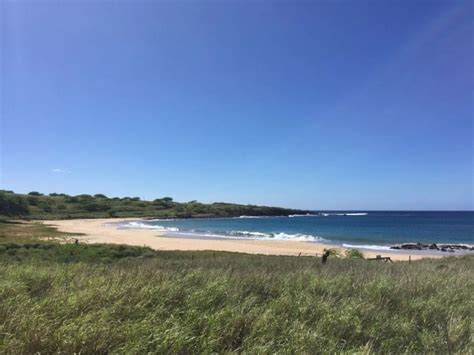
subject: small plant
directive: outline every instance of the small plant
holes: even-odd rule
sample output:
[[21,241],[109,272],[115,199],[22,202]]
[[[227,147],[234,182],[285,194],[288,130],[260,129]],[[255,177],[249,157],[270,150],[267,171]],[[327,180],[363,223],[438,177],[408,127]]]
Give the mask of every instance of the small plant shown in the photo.
[[345,256],[349,258],[356,259],[364,259],[364,254],[360,251],[356,249],[347,249],[349,250],[345,250]]

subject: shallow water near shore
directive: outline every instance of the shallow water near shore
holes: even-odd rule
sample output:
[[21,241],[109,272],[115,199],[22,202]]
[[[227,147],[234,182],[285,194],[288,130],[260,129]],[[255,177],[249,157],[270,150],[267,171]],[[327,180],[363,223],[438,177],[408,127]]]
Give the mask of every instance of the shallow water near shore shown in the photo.
[[394,212],[372,211],[352,211],[346,212],[336,211],[319,211],[309,215],[301,215],[274,217],[243,216],[235,218],[191,219],[132,221],[121,224],[120,228],[143,228],[164,231],[175,237],[193,237],[216,238],[270,240],[282,240],[327,243],[333,245],[370,250],[389,250],[390,246],[404,243],[447,244],[461,244],[470,245],[474,244],[474,212],[426,212],[398,211]]

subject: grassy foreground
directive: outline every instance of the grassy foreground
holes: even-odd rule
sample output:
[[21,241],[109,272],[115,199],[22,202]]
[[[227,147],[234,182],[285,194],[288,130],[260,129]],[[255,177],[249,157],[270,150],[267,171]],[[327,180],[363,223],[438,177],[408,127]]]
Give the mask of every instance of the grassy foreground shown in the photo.
[[265,256],[207,252],[158,252],[147,248],[123,246],[62,244],[24,237],[20,242],[11,236],[11,225],[4,228],[4,243],[0,243],[0,353],[134,353],[257,352],[266,353],[283,352],[302,353],[354,352],[415,353],[425,352],[448,353],[468,353],[473,349],[474,257],[451,258],[403,263],[386,264],[358,259],[330,258],[324,266],[319,259],[308,257]]

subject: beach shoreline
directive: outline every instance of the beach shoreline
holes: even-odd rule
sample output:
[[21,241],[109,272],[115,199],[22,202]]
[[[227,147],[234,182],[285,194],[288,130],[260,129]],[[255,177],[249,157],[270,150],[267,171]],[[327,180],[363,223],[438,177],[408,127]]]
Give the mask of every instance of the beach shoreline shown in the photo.
[[[85,219],[63,220],[43,220],[44,224],[54,227],[63,232],[82,234],[81,236],[71,238],[77,238],[80,242],[91,243],[120,244],[146,246],[156,250],[202,251],[207,250],[246,253],[250,254],[308,256],[321,256],[325,249],[330,248],[337,249],[342,252],[347,249],[340,246],[317,242],[270,240],[219,239],[199,238],[199,235],[192,237],[180,237],[167,235],[166,231],[126,228],[118,228],[117,224],[130,221],[139,221],[143,219],[131,218],[112,218],[107,219]],[[393,260],[415,260],[423,258],[437,258],[445,256],[428,253],[420,253],[403,251],[367,250],[361,249],[366,257],[376,257],[376,255],[388,256]]]

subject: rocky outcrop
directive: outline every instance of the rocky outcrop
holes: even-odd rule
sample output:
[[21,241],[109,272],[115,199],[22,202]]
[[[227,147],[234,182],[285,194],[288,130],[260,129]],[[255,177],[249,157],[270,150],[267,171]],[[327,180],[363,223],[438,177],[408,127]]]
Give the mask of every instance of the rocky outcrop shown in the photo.
[[399,245],[389,247],[396,250],[436,250],[444,252],[469,251],[474,251],[474,247],[461,244],[438,244],[432,243],[434,244],[412,243],[407,243]]

